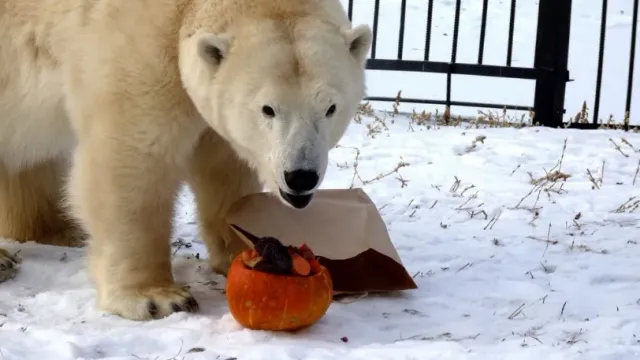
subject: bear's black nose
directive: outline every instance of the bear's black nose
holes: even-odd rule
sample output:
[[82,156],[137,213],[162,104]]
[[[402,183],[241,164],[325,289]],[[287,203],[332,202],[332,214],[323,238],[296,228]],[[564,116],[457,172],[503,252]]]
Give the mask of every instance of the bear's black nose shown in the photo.
[[284,175],[285,182],[289,189],[297,193],[303,193],[311,190],[315,188],[319,180],[319,176],[316,171],[306,170],[295,170],[290,172],[285,170]]

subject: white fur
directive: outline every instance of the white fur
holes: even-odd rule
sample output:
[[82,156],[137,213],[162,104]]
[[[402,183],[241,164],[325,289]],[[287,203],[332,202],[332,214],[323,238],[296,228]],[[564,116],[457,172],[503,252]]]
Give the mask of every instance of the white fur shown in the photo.
[[[90,234],[90,269],[98,291],[98,307],[136,321],[163,316],[179,310],[197,311],[197,305],[188,292],[173,282],[169,259],[172,209],[179,183],[186,180],[196,195],[201,235],[209,248],[212,268],[224,274],[238,249],[225,241],[224,215],[233,201],[264,186],[273,193],[290,192],[284,178],[285,171],[314,170],[323,179],[330,150],[342,137],[364,94],[364,65],[371,42],[371,32],[366,24],[352,28],[338,0],[150,0],[128,1],[61,0],[48,2],[40,0],[0,0],[0,131],[0,235],[20,240],[74,236],[76,224]],[[275,117],[264,116],[263,105],[274,108]],[[77,224],[62,216],[66,207]],[[72,168],[65,167],[60,159],[72,160]],[[327,117],[330,106],[336,105],[336,112]],[[66,187],[60,181],[69,176]],[[63,204],[60,191],[67,195]]]
[[[199,32],[182,44],[181,71],[186,89],[205,120],[235,148],[237,152],[255,168],[268,189],[276,193],[287,188],[282,173],[300,168],[317,169],[322,178],[326,170],[329,150],[337,144],[364,93],[363,68],[371,39],[369,26],[336,29],[322,24],[307,28],[302,27],[293,34],[301,39],[295,46],[285,43],[273,28],[278,25],[266,21],[264,24],[253,24],[251,34],[256,36],[255,43],[234,45],[229,35]],[[224,58],[218,65],[193,49],[204,44],[219,45]],[[286,72],[295,65],[291,63],[297,54],[306,62],[301,65],[314,71],[298,79],[287,78]],[[269,105],[276,110],[276,118],[266,118],[261,112],[262,105]],[[325,117],[326,110],[334,103],[338,110],[331,118]],[[353,54],[349,53],[349,45],[355,41],[362,42]],[[246,61],[260,57],[262,61]],[[229,119],[246,119],[242,121],[229,121]]]

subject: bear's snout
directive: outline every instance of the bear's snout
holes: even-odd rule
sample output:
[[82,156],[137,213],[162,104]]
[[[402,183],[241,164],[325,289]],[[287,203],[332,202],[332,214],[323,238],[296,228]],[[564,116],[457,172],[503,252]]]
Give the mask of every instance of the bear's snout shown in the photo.
[[288,171],[284,171],[284,176],[285,182],[290,191],[296,194],[300,194],[308,192],[314,189],[318,184],[319,180],[319,176],[316,170],[308,170],[298,169],[300,170]]
[[297,169],[299,170],[288,171],[284,171],[284,178],[287,189],[279,189],[279,192],[282,199],[295,208],[300,209],[307,207],[310,203],[313,197],[313,192],[320,180],[320,176],[316,170]]

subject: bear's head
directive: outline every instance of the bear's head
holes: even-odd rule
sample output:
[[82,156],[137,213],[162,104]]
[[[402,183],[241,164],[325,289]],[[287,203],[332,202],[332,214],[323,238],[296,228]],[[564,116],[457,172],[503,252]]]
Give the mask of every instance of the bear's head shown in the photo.
[[254,19],[233,25],[223,33],[199,31],[193,35],[189,46],[183,45],[181,51],[181,63],[183,83],[195,105],[208,124],[230,143],[239,156],[250,164],[268,190],[276,194],[287,204],[296,208],[305,208],[310,202],[314,192],[322,182],[328,165],[328,153],[340,140],[365,94],[365,63],[373,39],[369,26],[340,27],[325,21],[312,18],[300,18],[294,20]]

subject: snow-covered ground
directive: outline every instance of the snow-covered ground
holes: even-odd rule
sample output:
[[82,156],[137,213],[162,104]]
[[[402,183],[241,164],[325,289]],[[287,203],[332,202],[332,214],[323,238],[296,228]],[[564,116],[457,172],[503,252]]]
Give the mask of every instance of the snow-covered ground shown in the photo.
[[[567,84],[565,121],[576,115],[585,100],[589,109],[593,109],[596,86],[602,0],[573,0],[569,63],[570,77],[575,80]],[[625,109],[631,33],[633,0],[609,0],[608,5],[602,89],[599,118],[607,120],[611,113],[617,121],[622,121]],[[462,101],[533,105],[535,82],[530,80],[505,79],[460,75],[453,75],[452,80],[452,99]],[[368,84],[370,95],[395,97],[401,89],[403,97],[425,98],[444,100],[446,92],[446,74],[407,73],[403,74],[391,71],[370,71]],[[485,45],[484,64],[506,66],[510,6],[511,0],[489,0]],[[533,67],[536,33],[538,1],[517,1],[515,22],[512,66]],[[477,63],[482,7],[482,0],[462,0],[457,62]],[[424,54],[428,1],[424,0],[407,0],[403,59],[422,61]],[[430,52],[432,61],[450,62],[455,0],[436,0],[434,4],[432,38]],[[398,31],[400,20],[400,0],[381,0],[378,36],[377,58],[395,59],[397,55]],[[373,25],[374,0],[354,0],[353,22]],[[638,70],[640,66],[640,56],[636,56],[631,115],[631,123],[640,125],[640,84]],[[455,106],[451,108],[452,113],[474,116],[478,109]],[[412,105],[418,111],[444,110],[441,105]],[[390,104],[380,103],[376,107],[390,110]],[[523,112],[509,112],[517,116]],[[348,0],[341,0],[346,7]]]
[[[380,121],[370,117],[352,125],[339,147],[331,152],[331,167],[323,188],[342,188],[352,186],[354,158],[359,150],[358,175],[353,186],[362,186],[377,204],[403,261],[420,288],[395,294],[372,295],[347,303],[334,302],[325,317],[308,330],[293,335],[251,331],[241,328],[230,315],[222,292],[224,278],[210,274],[203,257],[205,252],[197,237],[191,194],[185,191],[180,205],[175,236],[192,246],[179,249],[174,261],[177,280],[190,284],[203,310],[197,314],[179,313],[158,321],[141,323],[99,313],[94,308],[95,292],[83,267],[82,250],[7,243],[11,252],[20,249],[23,265],[17,278],[0,286],[0,359],[224,359],[567,359],[638,359],[640,352],[640,175],[634,180],[640,159],[640,135],[609,130],[587,131],[528,128],[467,129],[467,125],[437,128],[412,123],[407,118],[378,115]],[[531,182],[556,170],[570,176],[566,181],[550,178],[535,185]],[[632,195],[638,198],[616,212]],[[368,181],[380,174],[392,173],[377,181]],[[393,172],[401,160],[410,164]],[[588,169],[596,185],[589,181]],[[200,252],[201,261],[192,257]]]
[[[536,128],[497,128],[441,127],[415,119],[378,113],[352,125],[338,147],[331,152],[331,166],[322,188],[363,187],[379,207],[400,257],[420,288],[395,294],[371,295],[345,303],[334,302],[324,318],[308,330],[295,334],[259,332],[242,329],[229,314],[223,292],[224,278],[212,274],[207,268],[204,249],[197,236],[192,195],[186,190],[180,200],[174,240],[182,239],[174,260],[176,279],[189,284],[202,309],[198,314],[179,313],[154,322],[132,322],[94,310],[95,292],[84,267],[82,250],[0,242],[24,260],[17,278],[0,285],[0,360],[61,359],[336,359],[535,359],[626,360],[640,357],[640,134],[609,130],[585,131]],[[567,115],[576,113],[584,99],[592,107],[595,76],[600,4],[590,0],[574,0],[574,20],[570,68],[575,82],[568,84]],[[626,78],[631,1],[610,0],[609,29],[601,115],[622,116]],[[453,97],[466,100],[523,103],[533,101],[531,82],[454,76]],[[445,76],[370,72],[369,90],[372,95],[393,95],[401,89],[404,96],[443,98]],[[487,64],[504,64],[509,0],[491,0],[485,59]],[[536,6],[534,1],[518,1],[513,65],[531,66]],[[475,62],[481,0],[464,0],[459,61]],[[446,60],[450,52],[451,16],[455,1],[436,0],[432,59]],[[418,59],[422,55],[426,1],[408,0],[406,57]],[[394,57],[399,0],[383,0],[378,57]],[[371,23],[372,0],[357,0],[354,21]],[[418,106],[401,104],[400,111],[423,110]],[[353,164],[357,156],[359,176],[354,176]],[[410,163],[394,172],[400,161]],[[632,112],[640,109],[636,99]]]

